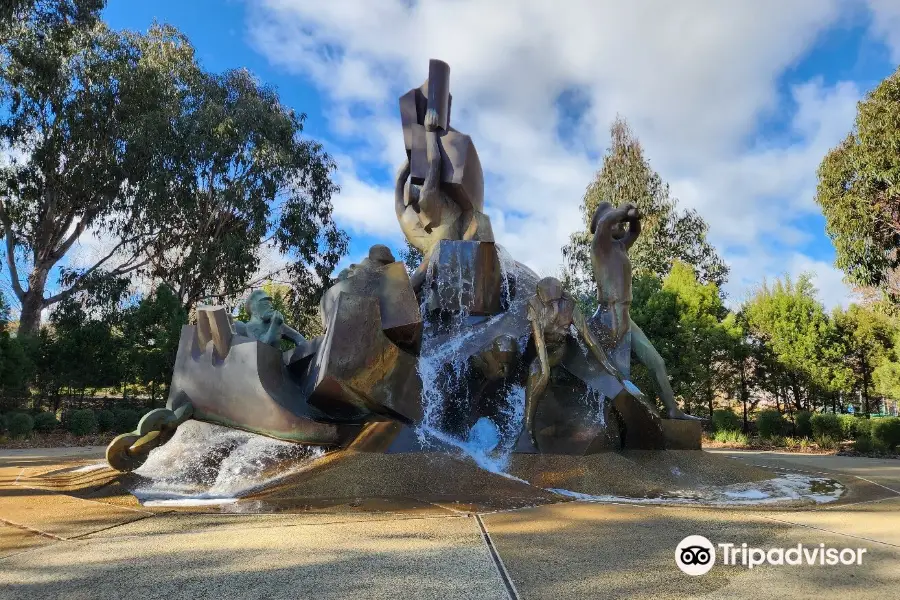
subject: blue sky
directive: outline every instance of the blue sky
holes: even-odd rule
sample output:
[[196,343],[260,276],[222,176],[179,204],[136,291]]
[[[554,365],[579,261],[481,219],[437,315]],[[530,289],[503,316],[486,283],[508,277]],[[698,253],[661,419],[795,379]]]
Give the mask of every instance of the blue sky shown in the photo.
[[425,80],[429,58],[445,59],[451,66],[455,127],[473,136],[486,172],[486,205],[497,239],[518,259],[543,274],[554,274],[561,262],[560,247],[580,224],[579,204],[608,140],[608,126],[617,113],[627,117],[650,159],[684,207],[696,208],[710,225],[710,237],[733,268],[726,292],[737,302],[762,278],[813,269],[822,299],[830,306],[847,302],[849,291],[832,265],[833,250],[814,200],[815,170],[824,154],[851,130],[856,102],[900,64],[900,3],[895,0],[812,0],[741,2],[628,2],[516,0],[178,0],[110,0],[104,16],[112,27],[145,30],[155,20],[175,25],[190,37],[204,66],[213,71],[246,66],[263,82],[276,86],[284,102],[307,115],[306,134],[321,140],[340,165],[337,177],[343,191],[335,200],[337,218],[353,239],[347,261],[357,261],[374,242],[403,245],[391,204],[394,171],[404,157],[396,97]]

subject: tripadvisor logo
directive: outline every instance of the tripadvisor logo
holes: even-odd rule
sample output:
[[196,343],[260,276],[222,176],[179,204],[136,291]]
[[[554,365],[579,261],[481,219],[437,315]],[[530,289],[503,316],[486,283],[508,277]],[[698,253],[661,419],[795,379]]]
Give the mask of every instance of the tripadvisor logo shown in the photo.
[[716,562],[717,550],[720,557],[720,563],[729,566],[743,566],[749,569],[764,565],[815,566],[860,565],[867,548],[842,548],[826,547],[824,543],[812,546],[797,545],[789,548],[774,548],[766,549],[750,547],[746,544],[720,543],[715,545],[703,536],[691,535],[682,540],[675,549],[675,561],[681,571],[692,576],[702,575],[708,572]]

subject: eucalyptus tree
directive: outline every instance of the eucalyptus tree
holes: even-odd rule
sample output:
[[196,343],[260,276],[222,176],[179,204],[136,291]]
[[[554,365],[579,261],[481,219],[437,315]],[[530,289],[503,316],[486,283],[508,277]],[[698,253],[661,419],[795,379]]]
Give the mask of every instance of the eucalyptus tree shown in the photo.
[[[203,71],[187,38],[172,27],[155,25],[145,34],[112,31],[98,19],[69,19],[64,16],[54,19],[32,17],[11,24],[0,50],[0,141],[10,159],[0,167],[0,214],[10,286],[21,306],[19,331],[27,335],[38,329],[41,312],[78,292],[101,293],[137,276],[168,285],[187,311],[204,299],[228,297],[246,291],[270,254],[278,264],[259,276],[261,281],[277,270],[292,282],[296,304],[309,312],[347,246],[347,237],[332,220],[333,162],[318,143],[301,138],[305,116],[283,106],[276,92],[242,69],[216,74]],[[72,261],[71,249],[92,236],[99,250],[88,260]]]
[[900,67],[860,101],[854,128],[843,141],[826,155],[819,168],[816,200],[824,212],[827,231],[835,245],[837,266],[845,272],[853,284],[881,289],[894,303],[900,303],[900,149]]
[[617,117],[610,129],[611,143],[603,158],[601,167],[585,191],[581,207],[585,225],[584,230],[573,233],[563,251],[566,262],[566,283],[578,296],[594,296],[595,290],[591,268],[589,227],[593,214],[600,202],[607,201],[615,205],[629,202],[635,204],[643,215],[641,235],[629,252],[635,276],[650,275],[662,280],[667,275],[676,261],[684,262],[693,268],[701,283],[711,282],[720,287],[727,280],[728,268],[706,237],[708,226],[696,211],[678,209],[676,200],[670,194],[668,186],[651,166],[640,143],[623,118]]

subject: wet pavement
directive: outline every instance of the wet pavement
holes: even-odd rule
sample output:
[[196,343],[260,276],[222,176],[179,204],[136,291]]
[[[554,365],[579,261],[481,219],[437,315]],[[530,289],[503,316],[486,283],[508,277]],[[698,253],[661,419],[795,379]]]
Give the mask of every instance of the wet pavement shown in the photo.
[[[246,514],[222,512],[222,508],[143,507],[121,495],[100,500],[66,494],[37,483],[59,480],[59,470],[91,465],[102,459],[103,448],[0,451],[0,598],[118,598],[126,595],[147,598],[534,598],[893,598],[900,584],[900,461],[760,452],[715,451],[738,462],[800,475],[835,479],[847,488],[839,502],[801,508],[673,506],[581,501],[557,502],[513,510],[489,511],[462,504],[440,507],[421,502],[418,507],[372,501],[298,514]],[[675,567],[675,548],[684,537],[703,534],[715,544],[726,543],[762,548],[819,547],[866,548],[862,565],[746,566],[716,564],[707,574],[690,578]],[[79,481],[105,481],[102,469],[78,471]]]

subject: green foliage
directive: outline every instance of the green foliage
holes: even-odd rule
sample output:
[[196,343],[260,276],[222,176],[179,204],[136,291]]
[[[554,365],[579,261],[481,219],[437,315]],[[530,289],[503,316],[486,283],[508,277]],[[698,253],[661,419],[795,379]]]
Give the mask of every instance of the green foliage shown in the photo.
[[55,429],[59,426],[59,422],[54,414],[50,412],[40,412],[34,416],[33,420],[34,422],[34,427],[37,431],[46,433]]
[[118,433],[127,433],[135,430],[139,422],[141,415],[135,410],[128,408],[118,408],[113,411],[114,417],[114,430]]
[[852,415],[839,415],[841,430],[841,439],[857,439],[860,437],[868,437],[871,433],[871,421],[865,418]]
[[69,417],[68,424],[69,431],[74,435],[81,436],[93,434],[97,431],[97,420],[94,411],[89,409],[80,409],[72,412]]
[[0,434],[1,434],[7,431],[9,426],[9,419],[8,415],[4,414],[0,414]]
[[8,426],[7,426],[10,436],[14,438],[25,437],[29,437],[34,429],[34,421],[31,416],[25,413],[14,413],[9,417]]
[[611,127],[611,144],[604,156],[601,167],[585,192],[581,208],[585,224],[585,230],[574,233],[563,250],[567,263],[567,284],[576,296],[596,296],[590,259],[590,240],[589,225],[596,207],[604,200],[616,205],[629,202],[635,204],[642,213],[642,233],[629,252],[635,276],[649,275],[661,279],[668,274],[677,259],[688,264],[696,271],[701,282],[712,282],[720,286],[727,278],[728,268],[706,239],[707,225],[695,211],[677,211],[677,200],[670,196],[669,187],[651,167],[644,155],[643,149],[623,118],[617,117]]
[[811,424],[811,420],[813,416],[809,411],[800,411],[795,414],[795,432],[798,437],[809,437],[813,435],[813,429]]
[[837,449],[839,445],[835,438],[831,436],[827,435],[816,436],[815,439],[816,443],[820,449],[825,450],[833,450]]
[[127,349],[124,355],[126,374],[130,380],[142,385],[150,391],[151,401],[155,402],[156,398],[168,384],[173,370],[182,327],[187,323],[187,314],[179,300],[167,285],[159,285],[153,293],[142,298],[137,305],[124,313],[122,325],[124,343]]
[[[56,18],[22,20],[9,27],[8,39],[0,48],[0,144],[11,148],[14,161],[0,173],[0,218],[9,256],[24,254],[42,257],[20,275],[16,261],[7,261],[13,290],[22,305],[20,331],[35,334],[42,310],[80,292],[101,298],[121,291],[129,278],[140,273],[167,284],[187,311],[203,299],[231,297],[246,290],[254,274],[268,266],[261,264],[264,249],[271,248],[294,261],[287,267],[274,267],[272,272],[286,273],[298,295],[295,303],[311,311],[347,246],[347,237],[333,222],[331,197],[337,190],[331,179],[335,164],[318,143],[301,138],[305,116],[285,107],[273,89],[262,85],[246,69],[213,74],[200,68],[189,40],[172,27],[155,25],[145,34],[113,31],[95,19],[65,19],[65,2],[57,4]],[[86,230],[99,226],[118,252],[101,257],[93,264],[80,270],[62,266],[71,247]],[[49,273],[59,271],[59,294],[45,296]],[[91,156],[91,161],[72,161],[78,156]]]
[[835,245],[837,266],[845,271],[850,281],[858,285],[879,288],[896,302],[900,301],[900,280],[897,270],[900,265],[900,166],[900,73],[900,68],[859,102],[854,130],[823,159],[818,171],[817,201],[825,214],[827,231]]
[[841,365],[834,355],[839,352],[835,346],[836,332],[821,303],[817,298],[810,274],[803,274],[794,281],[787,277],[770,286],[764,282],[753,296],[742,308],[751,334],[767,346],[774,360],[770,366],[775,368],[771,374],[778,379],[772,382],[782,390],[791,392],[795,408],[802,411],[805,407],[801,393],[803,389],[829,389],[840,374]]
[[766,439],[771,438],[777,435],[783,435],[785,428],[785,421],[782,415],[776,410],[763,410],[758,413],[756,420],[757,431],[762,438]]
[[108,409],[103,409],[96,413],[98,429],[101,432],[113,431],[116,425],[116,416],[114,412]]
[[742,426],[742,419],[730,409],[718,409],[713,411],[712,420],[712,426],[714,431],[736,431],[740,430]]
[[858,452],[863,453],[868,453],[872,452],[876,449],[872,437],[868,435],[860,436],[854,439],[853,445],[853,449]]
[[888,418],[882,418],[873,420],[871,424],[871,435],[875,443],[882,446],[886,449],[893,451],[900,445],[900,417],[890,417]]
[[842,439],[842,423],[837,415],[829,413],[818,413],[811,416],[810,423],[813,437],[817,439],[824,436],[830,437],[834,439]]
[[[892,381],[900,369],[895,361],[894,338],[897,331],[896,322],[880,312],[854,304],[845,311],[839,309],[834,312],[833,321],[838,332],[843,349],[842,365],[846,366],[849,372],[845,386],[861,390],[864,402],[863,409],[867,414],[872,409],[870,399],[876,392],[876,386],[888,391],[897,384]],[[876,371],[882,369],[876,377]]]
[[738,446],[747,446],[749,442],[748,436],[736,429],[728,430],[727,428],[722,430],[718,430],[713,434],[713,438],[716,442]]

